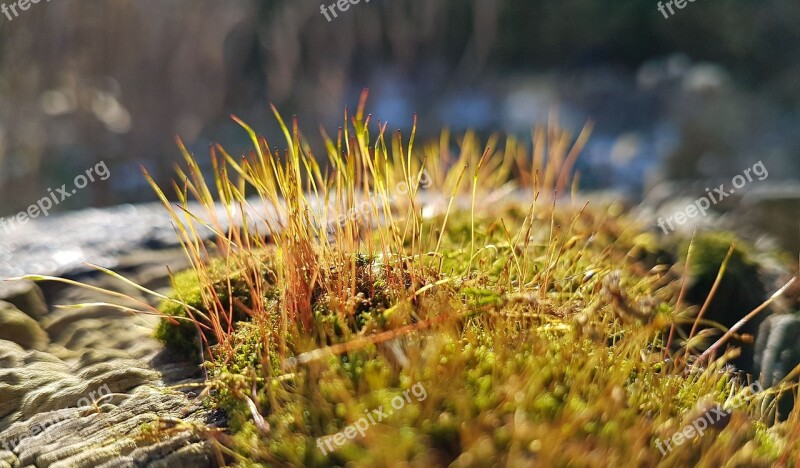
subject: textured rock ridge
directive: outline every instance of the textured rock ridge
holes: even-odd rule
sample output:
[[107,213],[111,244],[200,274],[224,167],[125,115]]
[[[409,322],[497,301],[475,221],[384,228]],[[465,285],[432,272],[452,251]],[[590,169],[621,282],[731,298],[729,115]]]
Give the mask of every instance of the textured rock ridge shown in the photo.
[[[156,318],[126,313],[110,307],[96,306],[79,309],[57,309],[51,305],[105,301],[95,293],[48,283],[43,284],[44,293],[33,282],[7,284],[0,292],[0,467],[201,467],[217,465],[214,445],[206,436],[210,413],[194,400],[202,375],[197,365],[174,360],[151,335]],[[137,276],[136,268],[129,272],[134,280],[152,284],[166,284],[166,267],[159,277],[152,268],[141,268],[146,274]],[[89,277],[89,281],[99,286],[119,289],[120,285],[105,277]],[[162,265],[171,260],[163,257]]]

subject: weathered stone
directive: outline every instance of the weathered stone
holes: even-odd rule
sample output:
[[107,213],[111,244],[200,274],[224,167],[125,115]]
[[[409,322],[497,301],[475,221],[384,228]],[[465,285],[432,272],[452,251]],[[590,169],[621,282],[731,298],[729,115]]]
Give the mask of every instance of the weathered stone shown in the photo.
[[8,302],[0,301],[0,340],[7,340],[18,344],[26,349],[31,349],[44,350],[47,346],[49,342],[49,338],[47,334],[34,319],[25,314]]
[[118,459],[112,463],[103,464],[101,468],[124,467],[166,467],[170,468],[177,467],[204,467],[213,466],[210,462],[211,456],[208,442],[194,442],[196,438],[187,433],[181,433],[167,440],[155,443],[138,448],[125,457]]
[[[28,331],[8,333],[16,342],[0,340],[0,466],[70,467],[121,466],[210,466],[209,451],[199,431],[191,428],[205,426],[205,412],[182,393],[164,388],[165,383],[197,382],[197,366],[176,361],[160,351],[162,346],[152,337],[155,318],[122,312],[110,307],[59,310],[42,320],[51,330],[53,343],[47,346],[47,335],[34,320],[7,303],[0,302],[0,321],[23,323]],[[30,330],[37,330],[44,338],[46,352],[28,349]],[[148,431],[146,427],[157,427],[163,419],[186,423],[180,430]],[[90,301],[99,301],[105,298],[84,296]],[[0,333],[6,333],[9,328],[0,326]]]
[[[120,302],[96,291],[49,281],[38,286],[28,281],[0,283],[0,319],[0,467],[144,467],[148,466],[201,467],[216,464],[204,431],[208,417],[206,411],[186,394],[171,389],[176,385],[198,383],[203,374],[197,365],[181,361],[165,352],[152,333],[158,318],[102,305],[73,309],[52,308],[54,304]],[[113,268],[139,284],[158,289],[169,286],[168,264],[174,272],[187,265],[169,220],[158,205],[147,207],[63,215],[28,225],[0,241],[0,251],[13,252],[12,260],[0,262],[0,278],[31,273],[69,276],[97,287],[118,291],[130,296],[122,305],[141,311],[158,300],[110,275],[86,273],[85,261]],[[125,217],[126,230],[107,223],[114,216]],[[153,238],[165,238],[158,244],[171,250],[151,250]],[[58,255],[64,251],[75,252],[72,256]]]
[[119,310],[110,309],[106,307],[85,307],[78,309],[69,309],[59,310],[42,321],[42,326],[52,336],[57,340],[60,333],[66,328],[76,322],[88,319],[101,318],[105,319],[112,318],[129,318],[131,315]]
[[146,382],[158,379],[157,373],[147,369],[143,363],[132,361],[117,360],[112,362],[113,368],[100,372],[93,367],[76,376],[71,375],[65,376],[48,384],[30,390],[20,409],[20,416],[26,418],[38,412],[76,406],[79,400],[86,397],[106,385],[114,392],[123,392]]
[[145,362],[123,358],[115,350],[113,359],[105,359],[103,354],[109,351],[94,350],[75,363],[64,362],[45,353],[29,351],[10,343],[0,347],[0,358],[17,367],[0,370],[0,448],[0,460],[11,466],[85,467],[104,466],[144,466],[163,459],[167,466],[209,466],[208,457],[203,449],[202,438],[188,430],[144,435],[143,430],[149,425],[155,426],[162,418],[186,421],[188,428],[193,423],[202,425],[205,418],[203,411],[182,393],[163,389],[160,373],[150,368]]
[[[800,316],[792,314],[781,314],[768,317],[760,326],[755,345],[754,365],[755,375],[764,388],[768,388],[777,384],[793,370],[800,362]],[[793,407],[793,398],[791,394],[784,394],[778,405],[778,412],[780,417],[785,418]]]
[[169,468],[182,467],[203,468],[212,466],[209,460],[208,450],[205,443],[194,443],[185,447],[181,448],[162,459],[154,461],[146,466],[153,468]]
[[43,318],[48,312],[48,310],[43,293],[36,283],[28,280],[22,280],[18,281],[8,281],[0,282],[0,300],[10,303],[17,307],[22,312],[36,320]]
[[755,347],[755,369],[758,377],[763,386],[768,387],[775,385],[800,363],[800,316],[789,314],[782,314],[769,317],[762,323],[759,329]]

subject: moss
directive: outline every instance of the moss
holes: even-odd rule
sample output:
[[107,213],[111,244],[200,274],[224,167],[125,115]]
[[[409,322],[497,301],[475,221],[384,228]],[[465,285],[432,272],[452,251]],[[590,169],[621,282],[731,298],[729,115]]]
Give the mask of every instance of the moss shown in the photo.
[[[387,325],[392,312],[388,310],[392,303],[389,284],[389,280],[408,282],[408,276],[395,266],[385,266],[381,258],[358,253],[351,257],[352,264],[345,263],[329,269],[322,274],[312,294],[314,329],[319,330],[320,335],[335,339],[343,339],[354,333],[358,333],[366,329],[381,330]],[[346,280],[342,281],[343,277],[348,278],[352,277],[353,281]]]
[[[196,270],[187,270],[174,275],[172,279],[172,293],[169,300],[163,300],[159,306],[159,311],[166,316],[176,318],[178,323],[163,317],[155,329],[155,337],[164,343],[171,349],[186,356],[199,357],[201,346],[198,323],[209,326],[210,323],[195,313],[195,321],[188,318],[186,305],[208,316],[215,313],[207,302],[213,296],[222,306],[231,309],[234,322],[249,320],[246,309],[253,308],[253,293],[250,289],[250,282],[243,277],[244,268],[238,268],[224,259],[217,259],[210,262],[202,278]],[[276,279],[275,260],[272,252],[255,252],[262,285],[262,300],[267,303],[275,300],[277,296],[274,286]],[[204,332],[210,346],[216,345],[216,336],[212,333]]]
[[[739,281],[759,280],[756,264],[752,257],[752,247],[744,240],[729,232],[712,232],[698,234],[694,241],[694,247],[690,270],[696,284],[701,284],[707,286],[713,284],[722,263],[732,245],[736,245],[730,258],[726,275]],[[687,252],[689,248],[688,241],[680,251]]]
[[[165,319],[161,319],[155,329],[154,336],[166,345],[169,349],[179,353],[183,356],[196,358],[199,356],[201,344],[199,340],[198,330],[195,324],[189,321],[180,321],[173,323]],[[185,315],[173,315],[177,317],[185,317]]]
[[[788,437],[754,428],[761,394],[724,429],[710,431],[663,458],[655,444],[680,431],[701,402],[722,402],[740,389],[737,379],[712,367],[693,369],[666,357],[665,334],[673,320],[677,287],[656,263],[671,261],[655,237],[645,235],[615,207],[578,208],[563,204],[537,204],[534,210],[512,200],[479,205],[473,213],[457,202],[447,214],[434,215],[411,199],[405,220],[400,207],[381,206],[385,224],[346,221],[333,243],[309,229],[312,207],[299,193],[300,187],[313,185],[331,205],[345,206],[356,197],[354,186],[385,188],[397,184],[394,175],[417,171],[399,140],[371,145],[367,129],[357,116],[348,148],[327,142],[335,179],[319,175],[302,142],[290,141],[287,158],[270,152],[271,169],[254,160],[235,168],[265,200],[286,200],[284,230],[275,234],[276,248],[288,267],[270,283],[271,301],[245,302],[252,294],[238,278],[239,270],[226,267],[206,281],[209,294],[201,295],[189,277],[175,279],[178,296],[195,300],[199,309],[211,295],[235,297],[243,304],[258,305],[253,322],[233,321],[223,343],[211,347],[209,402],[228,411],[229,423],[225,453],[242,466],[489,466],[641,465],[718,466],[733,460],[742,465],[765,465],[776,461],[776,447],[792,442]],[[493,182],[475,193],[486,194],[508,182],[503,174],[515,166],[524,171],[528,150],[482,159],[483,149],[464,137],[459,161],[442,162],[437,145],[425,148],[425,160],[436,165],[431,180],[442,187],[441,193],[459,193],[451,166]],[[558,155],[571,137],[555,130],[534,132],[554,165],[544,164],[538,156],[524,180],[549,179],[542,192],[552,192],[566,154]],[[727,250],[726,236],[698,238],[694,287],[701,292]],[[755,268],[743,247],[731,262],[731,278],[753,284]],[[217,184],[242,192],[221,173]]]
[[[688,378],[671,370],[646,351],[660,327],[623,319],[612,312],[610,303],[596,292],[600,284],[593,280],[575,282],[530,301],[496,289],[512,275],[505,266],[472,281],[476,285],[441,292],[456,303],[419,301],[411,307],[418,314],[428,307],[476,309],[480,313],[438,327],[435,333],[415,335],[397,343],[393,351],[379,345],[327,358],[297,369],[290,380],[259,384],[260,405],[272,428],[269,437],[264,437],[252,426],[252,417],[243,401],[227,400],[233,414],[234,444],[247,459],[260,457],[250,450],[254,443],[271,458],[287,464],[314,466],[354,464],[364,466],[408,462],[445,465],[469,458],[473,463],[504,461],[514,462],[551,460],[555,454],[580,453],[589,445],[605,454],[603,459],[654,464],[661,458],[652,441],[669,437],[679,429],[676,422],[708,394],[722,402],[735,384],[724,374],[711,374],[702,379]],[[426,399],[413,397],[400,409],[341,446],[323,454],[316,439],[335,435],[377,408],[390,409],[392,400],[416,384],[425,386]],[[627,262],[636,239],[616,236],[612,251],[599,246],[583,251],[591,259],[574,259],[581,266],[599,271],[599,277]],[[576,326],[563,326],[559,314],[575,315],[589,303],[594,304],[588,318],[603,334],[616,337],[605,347],[584,336]],[[633,305],[656,292],[652,280],[626,269],[620,284]],[[357,312],[374,320],[382,307],[384,317],[397,310],[397,302],[390,297],[378,307],[356,308]],[[319,327],[334,327],[330,333],[341,334],[348,325],[323,309],[318,314]],[[705,437],[701,446],[715,445],[734,451],[735,439]],[[750,460],[771,460],[776,448],[765,440],[763,445]],[[557,278],[575,270],[573,263],[552,263]],[[361,273],[376,266],[375,260],[357,260]],[[530,265],[535,275],[546,262],[535,258]],[[539,309],[536,320],[520,321],[520,317]],[[396,352],[409,361],[408,365],[398,365]],[[668,313],[665,303],[657,305],[658,314]],[[373,288],[374,279],[359,284]],[[531,248],[547,254],[545,246]],[[771,435],[761,434],[754,440],[758,441]]]

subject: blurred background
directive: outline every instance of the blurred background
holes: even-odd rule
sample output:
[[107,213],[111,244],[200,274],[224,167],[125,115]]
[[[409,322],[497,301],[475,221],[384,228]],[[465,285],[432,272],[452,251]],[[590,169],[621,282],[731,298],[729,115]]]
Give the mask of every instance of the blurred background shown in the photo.
[[222,143],[234,154],[249,146],[245,133],[228,118],[234,113],[279,146],[281,141],[267,104],[274,102],[286,117],[296,114],[307,137],[318,142],[319,124],[335,133],[345,105],[355,106],[362,88],[370,88],[369,112],[395,129],[409,130],[414,112],[419,114],[421,136],[433,137],[445,126],[457,132],[472,128],[485,135],[495,131],[526,135],[556,109],[562,125],[577,131],[591,118],[597,126],[581,162],[585,189],[609,188],[640,197],[663,182],[732,177],[762,159],[773,183],[800,179],[800,4],[795,0],[712,0],[690,3],[666,20],[652,0],[364,0],[327,22],[318,0],[116,0],[94,1],[61,0],[34,4],[11,20],[0,15],[0,216],[18,212],[103,160],[112,173],[108,180],[95,182],[60,204],[60,210],[154,200],[139,168],[143,164],[162,184],[173,177],[172,165],[181,159],[173,138],[178,134],[202,161],[211,141]]

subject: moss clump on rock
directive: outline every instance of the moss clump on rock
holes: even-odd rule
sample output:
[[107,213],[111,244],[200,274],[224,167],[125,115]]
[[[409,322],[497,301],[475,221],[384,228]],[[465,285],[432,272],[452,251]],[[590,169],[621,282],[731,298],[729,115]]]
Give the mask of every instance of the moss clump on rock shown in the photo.
[[[735,438],[719,437],[719,428],[663,457],[656,444],[684,429],[686,416],[698,411],[698,402],[707,399],[723,405],[728,395],[740,392],[740,383],[729,373],[709,372],[695,379],[661,361],[661,350],[654,346],[672,311],[658,273],[643,274],[630,254],[638,244],[636,233],[617,235],[618,224],[600,212],[586,212],[570,233],[554,237],[557,247],[533,242],[524,260],[534,277],[544,278],[547,251],[563,252],[564,262],[552,262],[553,286],[542,295],[515,293],[513,285],[523,278],[524,264],[516,270],[513,250],[502,248],[503,233],[482,222],[477,226],[479,245],[498,245],[476,260],[473,276],[459,276],[464,288],[441,288],[412,304],[391,298],[384,313],[405,307],[409,317],[448,317],[424,331],[322,357],[284,371],[265,371],[264,366],[214,367],[213,378],[226,388],[214,398],[230,414],[231,444],[244,466],[278,463],[296,466],[385,466],[401,461],[428,466],[486,466],[494,463],[555,465],[566,460],[587,460],[596,455],[608,463],[627,463],[683,465],[699,460],[715,465],[734,455],[756,463],[766,463],[776,455],[773,435],[755,422],[736,423]],[[456,261],[460,234],[445,232],[442,253],[456,273],[468,267]],[[336,438],[375,414],[374,409],[386,414],[360,434]],[[526,223],[500,207],[495,210],[509,229],[518,230]],[[551,222],[546,218],[534,222],[536,237],[551,237],[544,229]],[[297,352],[342,341],[311,342],[300,340]],[[576,214],[568,211],[553,214],[557,224],[565,224]],[[241,326],[240,333],[256,341],[259,333],[253,326]],[[250,344],[241,346],[239,358],[258,355]],[[737,440],[751,440],[757,450],[754,454],[737,445]],[[255,421],[250,401],[256,403],[264,422]],[[582,243],[571,239],[592,235],[598,242]],[[379,268],[381,262],[361,262]]]
[[[202,348],[198,331],[200,325],[212,326],[211,322],[190,310],[197,310],[207,317],[211,316],[213,307],[230,307],[232,323],[249,320],[247,312],[253,305],[252,279],[246,279],[243,275],[244,269],[227,263],[231,260],[215,259],[201,273],[195,270],[187,270],[174,275],[172,279],[172,293],[169,300],[162,301],[158,308],[166,317],[161,319],[155,330],[155,336],[173,350],[188,356],[199,357],[199,353]],[[274,285],[276,280],[274,251],[256,252],[257,260],[261,274],[255,281],[261,281],[260,289],[263,301],[273,301],[276,296]],[[214,333],[205,332],[209,346],[216,344]],[[223,323],[226,327],[233,324]]]
[[[278,153],[244,125],[256,148],[253,156],[215,166],[217,187],[230,219],[252,206],[243,194],[252,189],[269,204],[275,255],[280,260],[269,288],[273,301],[263,301],[259,289],[248,288],[229,308],[253,298],[244,309],[252,320],[229,322],[219,346],[211,347],[208,401],[229,413],[229,433],[219,439],[230,464],[241,466],[451,466],[686,465],[720,466],[733,460],[742,465],[765,465],[800,455],[800,442],[759,422],[764,395],[749,395],[739,379],[716,359],[691,367],[666,345],[679,289],[664,262],[663,250],[617,208],[557,203],[549,194],[566,192],[579,148],[570,149],[571,135],[557,128],[534,131],[533,152],[509,139],[504,149],[484,148],[471,133],[459,141],[460,157],[451,160],[449,135],[420,152],[398,136],[388,143],[382,129],[373,143],[363,104],[336,141],[326,140],[331,172],[323,173],[296,127],[290,130],[277,115],[287,143],[287,154]],[[217,297],[238,298],[227,282],[238,284],[241,271],[226,264],[216,277],[199,268],[210,295],[186,285],[175,297],[188,297],[211,315],[226,313]],[[693,415],[724,404],[734,396],[743,401],[727,421],[673,450],[662,451],[663,443],[684,430]],[[728,247],[724,241],[699,239],[695,287],[699,291],[718,268]],[[732,259],[729,270],[750,289],[755,271],[743,250]],[[262,268],[247,263],[251,249],[232,249],[226,261],[245,266],[245,278],[262,275]],[[191,185],[206,194],[200,168],[187,154]],[[196,242],[183,243],[196,258],[202,253]],[[426,198],[417,195],[426,170]],[[332,230],[324,229],[330,219],[340,220]],[[581,134],[574,145],[581,147],[587,135]],[[253,236],[235,243],[248,246]],[[519,182],[520,190],[506,190]]]

